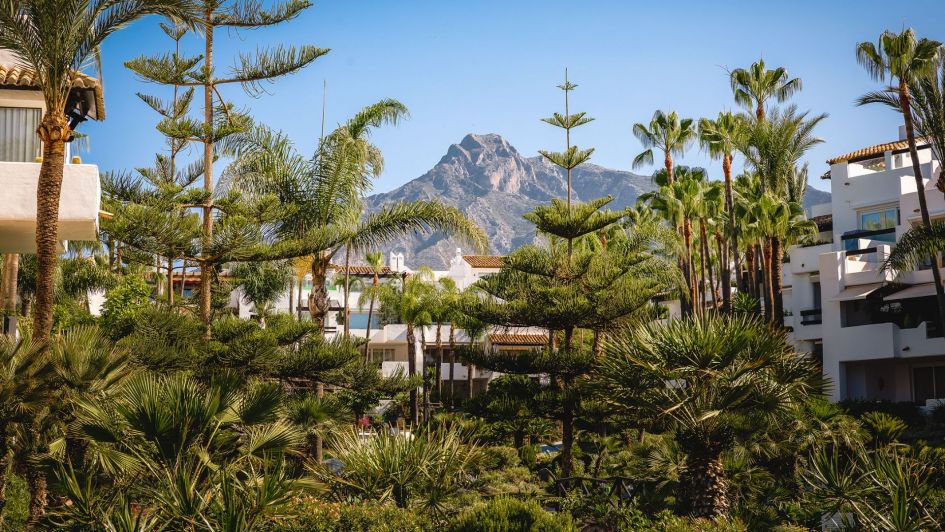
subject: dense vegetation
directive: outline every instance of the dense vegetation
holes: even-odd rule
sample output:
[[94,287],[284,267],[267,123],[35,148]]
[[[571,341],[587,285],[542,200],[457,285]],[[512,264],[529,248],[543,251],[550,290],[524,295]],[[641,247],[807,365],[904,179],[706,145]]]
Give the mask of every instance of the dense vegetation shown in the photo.
[[[18,334],[0,338],[0,528],[7,530],[455,530],[818,530],[827,519],[842,527],[873,530],[939,530],[945,514],[945,407],[924,415],[913,404],[828,403],[817,359],[792,348],[783,325],[781,266],[786,249],[817,235],[801,208],[807,181],[804,153],[821,141],[814,133],[822,118],[787,103],[802,81],[761,61],[729,73],[734,101],[747,109],[697,121],[663,110],[632,130],[645,149],[633,160],[636,168],[664,159],[653,178],[658,188],[629,210],[609,211],[610,197],[573,203],[571,173],[594,153],[571,144],[573,130],[593,120],[569,109],[575,85],[564,76],[564,111],[543,120],[565,131],[564,151],[540,152],[568,175],[568,194],[527,214],[539,238],[504,258],[502,269],[465,290],[424,270],[382,283],[379,248],[402,233],[455,234],[484,249],[483,232],[455,208],[432,201],[390,205],[368,213],[363,203],[384,163],[370,133],[408,118],[406,106],[390,98],[369,105],[323,136],[306,156],[287,137],[228,104],[219,89],[237,84],[258,95],[260,84],[305,68],[328,50],[279,47],[242,56],[230,78],[215,77],[214,31],[287,23],[310,4],[295,0],[273,5],[209,0],[93,4],[74,17],[48,16],[77,9],[62,0],[29,0],[0,8],[0,45],[22,55],[41,76],[46,105],[37,254],[4,258],[2,308],[21,315]],[[167,141],[152,166],[106,175],[101,241],[71,244],[65,255],[54,253],[63,143],[74,135],[63,111],[72,76],[104,38],[127,22],[150,13],[164,14],[172,52],[140,57],[126,65],[142,79],[166,88],[170,97],[140,96],[160,116],[157,128]],[[915,130],[945,150],[942,49],[908,30],[857,46],[857,57],[874,77],[898,84],[861,100],[892,105],[905,116],[910,149],[915,154]],[[406,324],[410,370],[382,377],[363,340],[349,334],[348,293],[354,289],[345,267],[343,332],[324,334],[330,260],[349,264],[363,255],[375,275],[357,291],[384,323]],[[457,330],[476,340],[489,331],[519,327],[542,331],[548,342],[536,350],[498,351],[454,345]],[[899,269],[941,249],[942,224],[931,224],[923,201],[923,220],[889,262]],[[450,360],[501,373],[482,394],[438,375],[448,349]],[[679,162],[696,142],[721,162],[721,180]],[[286,291],[301,308],[301,283],[310,277],[309,316],[273,312],[273,303]],[[417,335],[438,354],[434,371],[416,365]],[[257,315],[242,321],[227,308],[233,288]],[[205,54],[191,58],[179,53],[183,39],[203,39]],[[680,299],[683,317],[667,322],[663,301]],[[190,110],[198,88],[204,93],[202,114]],[[184,161],[190,143],[202,147],[200,159]],[[105,294],[100,312],[93,312],[92,295]],[[743,158],[745,172],[733,175],[734,157]],[[184,291],[188,278],[200,279],[192,293]]]

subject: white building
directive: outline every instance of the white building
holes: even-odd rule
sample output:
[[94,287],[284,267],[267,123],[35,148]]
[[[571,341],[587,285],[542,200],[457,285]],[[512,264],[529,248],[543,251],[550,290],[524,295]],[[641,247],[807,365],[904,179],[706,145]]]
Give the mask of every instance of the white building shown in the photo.
[[[913,225],[921,223],[915,179],[906,143],[900,131],[900,140],[859,149],[827,161],[832,167],[822,178],[830,180],[832,204],[816,207],[811,214],[822,228],[821,242],[811,246],[791,248],[784,270],[785,321],[801,349],[822,357],[824,373],[834,384],[829,396],[834,400],[857,399],[927,402],[945,398],[945,340],[936,326],[937,314],[930,263],[912,272],[889,272],[882,265],[899,238]],[[932,220],[945,218],[945,200],[930,177],[936,176],[940,165],[927,144],[920,143],[918,153],[925,184],[924,191]],[[943,266],[939,257],[937,267]]]
[[[4,200],[0,209],[0,253],[26,253],[35,252],[37,189],[42,150],[41,143],[36,132],[44,111],[44,102],[38,87],[35,72],[23,67],[13,54],[0,49],[0,178],[3,182]],[[61,240],[96,240],[98,236],[98,222],[101,194],[99,172],[96,165],[84,164],[70,156],[70,147],[67,142],[66,160],[60,197],[59,236]],[[105,117],[101,86],[97,79],[80,74],[75,81],[73,91],[69,99],[67,113],[74,126],[89,118],[100,120]]]

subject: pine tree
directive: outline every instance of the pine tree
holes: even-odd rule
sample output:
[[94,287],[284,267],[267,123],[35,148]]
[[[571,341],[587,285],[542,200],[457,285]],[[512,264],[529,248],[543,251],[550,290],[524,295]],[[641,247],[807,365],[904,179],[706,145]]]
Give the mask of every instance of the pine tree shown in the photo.
[[[650,252],[654,245],[650,233],[643,231],[613,229],[626,214],[603,209],[613,198],[607,197],[573,205],[557,198],[525,215],[542,237],[542,244],[523,246],[505,258],[503,268],[497,273],[475,283],[481,297],[463,299],[463,312],[484,323],[501,328],[535,327],[549,331],[548,346],[544,349],[503,353],[472,349],[462,350],[466,362],[504,373],[549,376],[549,383],[539,399],[544,415],[560,422],[562,430],[561,472],[564,477],[571,474],[575,419],[588,392],[588,381],[608,332],[619,324],[632,320],[654,295],[665,289],[675,267]],[[578,150],[569,145],[570,156],[560,157],[564,169],[576,167]],[[561,124],[577,123],[587,119],[581,114],[561,116]],[[590,331],[590,346],[585,338],[579,331]],[[584,150],[579,159],[587,160],[591,150]],[[566,81],[564,91],[573,90],[574,86]]]
[[[213,167],[216,147],[224,144],[229,136],[248,129],[251,123],[248,116],[237,111],[222,95],[220,88],[239,83],[246,93],[256,97],[263,92],[263,84],[301,70],[329,51],[306,44],[298,48],[280,45],[266,49],[259,49],[253,54],[240,54],[227,77],[217,77],[215,58],[215,36],[218,29],[248,30],[272,26],[291,20],[312,4],[306,0],[286,0],[264,9],[260,2],[232,0],[195,0],[202,16],[199,23],[204,42],[204,55],[181,58],[178,54],[136,58],[125,65],[146,81],[177,87],[201,88],[203,93],[203,120],[189,119],[167,124],[163,132],[170,137],[203,143],[202,175],[203,179],[203,195],[195,198],[194,207],[201,211],[202,221],[199,255],[191,260],[200,266],[199,314],[210,334],[212,280],[220,263],[214,255],[218,247],[214,237],[215,213],[226,213],[226,201],[221,201],[215,187]],[[233,230],[226,227],[217,227],[221,231]]]

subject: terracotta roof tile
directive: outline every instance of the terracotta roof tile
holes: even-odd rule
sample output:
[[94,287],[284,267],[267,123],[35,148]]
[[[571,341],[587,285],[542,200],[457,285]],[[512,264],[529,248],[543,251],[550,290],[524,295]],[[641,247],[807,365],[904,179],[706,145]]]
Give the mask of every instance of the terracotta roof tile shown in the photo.
[[[349,265],[349,271],[350,275],[368,275],[373,276],[374,271],[373,268],[367,265]],[[392,271],[388,266],[384,266],[378,273],[381,276],[388,276],[395,275],[398,273]],[[342,265],[330,264],[330,268],[338,273],[343,275],[345,271],[345,267]]]
[[[835,164],[841,162],[846,162],[857,159],[866,158],[873,156],[881,155],[887,151],[896,151],[908,149],[908,140],[900,140],[866,147],[833,158],[827,161],[827,164]],[[918,144],[924,143],[925,139],[917,139]]]
[[502,268],[504,261],[504,256],[478,255],[464,255],[463,259],[474,268]]
[[518,334],[510,333],[493,333],[489,335],[490,343],[494,345],[515,345],[538,346],[547,344],[548,340],[548,335],[529,333]]
[[[36,72],[17,63],[15,56],[4,50],[0,55],[0,86],[39,88],[39,81]],[[81,72],[74,72],[73,89],[88,90],[93,92],[95,111],[91,116],[97,120],[103,120],[105,116],[105,110],[102,86],[98,79]]]

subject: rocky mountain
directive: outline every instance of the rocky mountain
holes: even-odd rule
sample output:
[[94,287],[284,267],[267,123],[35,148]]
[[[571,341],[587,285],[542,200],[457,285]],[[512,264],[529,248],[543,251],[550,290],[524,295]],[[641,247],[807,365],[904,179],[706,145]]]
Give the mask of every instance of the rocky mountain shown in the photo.
[[[389,192],[368,197],[368,209],[374,209],[388,202],[436,199],[457,207],[478,223],[488,234],[491,254],[506,254],[519,246],[534,241],[534,227],[521,216],[539,204],[566,196],[566,175],[564,171],[546,161],[541,156],[525,157],[498,134],[468,134],[460,143],[452,145],[438,163],[423,175]],[[634,204],[638,196],[654,189],[650,177],[586,163],[572,172],[573,198],[578,201],[585,201],[609,194],[615,198],[608,208],[619,209]],[[468,246],[444,237],[441,233],[425,237],[410,236],[392,243],[389,249],[404,252],[407,265],[428,265],[435,268],[445,268],[459,246],[466,253],[472,253]]]

